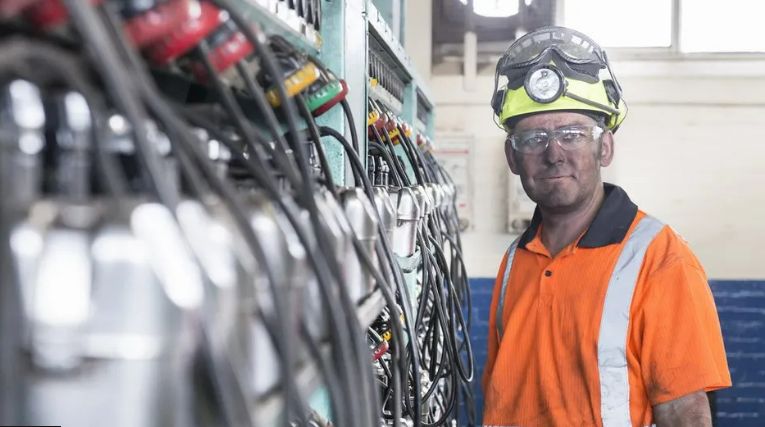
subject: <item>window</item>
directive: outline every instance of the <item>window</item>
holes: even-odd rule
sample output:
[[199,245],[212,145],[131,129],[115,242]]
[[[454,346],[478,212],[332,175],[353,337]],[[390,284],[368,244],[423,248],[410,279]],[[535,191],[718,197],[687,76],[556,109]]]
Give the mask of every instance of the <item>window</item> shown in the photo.
[[[519,2],[516,0],[473,0],[473,9],[475,14],[487,17],[507,17],[515,15],[519,13]],[[467,0],[460,0],[463,4],[467,5]]]
[[622,47],[627,48],[650,47],[671,47],[672,33],[672,5],[671,0],[565,0],[563,17],[564,25],[585,33],[603,47]]
[[[662,49],[668,52],[697,53],[765,52],[765,39],[759,30],[762,14],[765,10],[762,0],[731,0],[710,2],[701,0],[563,0],[563,25],[576,29],[590,36],[604,47]],[[680,12],[679,19],[674,19],[673,9]],[[676,20],[680,25],[674,26]]]
[[699,0],[682,0],[680,27],[680,47],[683,52],[765,52],[765,39],[760,28],[762,24],[762,14],[765,10],[762,0],[729,0],[711,3]]

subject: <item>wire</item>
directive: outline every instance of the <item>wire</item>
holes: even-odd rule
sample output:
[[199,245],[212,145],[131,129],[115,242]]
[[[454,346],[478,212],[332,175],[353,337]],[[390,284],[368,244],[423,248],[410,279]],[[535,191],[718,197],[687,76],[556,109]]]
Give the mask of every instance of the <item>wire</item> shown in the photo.
[[343,99],[341,103],[342,108],[347,120],[351,135],[351,141],[353,145],[353,149],[356,153],[360,153],[360,145],[353,115],[349,104],[347,100]]
[[133,127],[133,133],[136,152],[142,162],[149,181],[153,187],[153,191],[162,203],[169,207],[174,212],[180,197],[163,177],[161,161],[155,149],[147,139],[146,122],[146,111],[136,97],[129,83],[133,80],[122,66],[120,61],[113,50],[109,42],[110,38],[90,5],[84,0],[64,0],[70,18],[85,42],[85,46],[94,60],[93,62],[105,84],[111,100],[124,114]]
[[237,72],[244,82],[249,94],[255,102],[258,109],[265,119],[267,125],[278,145],[282,150],[276,150],[277,154],[284,157],[289,166],[282,165],[282,171],[287,174],[295,189],[300,186],[300,178],[297,165],[292,157],[287,155],[291,151],[282,132],[275,114],[268,104],[264,91],[253,79],[241,60],[236,65]]
[[382,135],[385,137],[381,139],[379,134],[373,126],[373,132],[375,136],[378,140],[381,140],[383,145],[388,149],[393,162],[392,168],[396,168],[401,179],[404,185],[408,187],[412,186],[409,176],[403,167],[402,163],[398,160],[398,156],[396,155],[394,145],[388,132],[386,128],[382,128]]
[[[184,111],[184,115],[191,122],[206,129],[214,138],[232,149],[233,154],[243,160],[246,167],[260,183],[268,195],[273,198],[294,228],[302,245],[306,250],[307,258],[316,275],[319,282],[324,312],[328,314],[331,328],[336,332],[330,336],[335,342],[333,349],[337,350],[339,354],[333,357],[337,364],[337,368],[348,368],[350,346],[346,332],[342,327],[343,321],[338,317],[342,311],[335,299],[334,288],[328,281],[329,272],[323,262],[323,257],[318,256],[312,244],[299,219],[294,207],[286,204],[275,185],[268,180],[264,170],[265,165],[248,162],[241,153],[235,150],[235,145],[209,122],[190,111]],[[351,380],[352,374],[342,369],[338,369],[344,384],[344,392],[346,396],[353,392],[353,386]],[[351,412],[350,419],[356,419],[352,408],[348,405]],[[258,159],[254,157],[252,160],[257,163]]]
[[[281,100],[282,109],[288,125],[293,151],[297,158],[297,163],[305,178],[302,195],[304,206],[308,209],[311,222],[319,244],[328,254],[331,247],[328,237],[321,225],[320,215],[313,196],[313,190],[310,183],[310,174],[307,157],[304,152],[305,148],[301,145],[297,128],[297,115],[293,102],[288,96],[284,84],[280,81],[283,75],[277,62],[267,46],[256,36],[249,23],[231,6],[227,0],[211,0],[215,5],[227,12],[250,43],[252,43],[261,60],[260,64],[271,77],[275,84],[277,92]],[[351,351],[355,353],[354,359],[361,363],[362,356],[367,351],[364,347],[360,330],[355,319],[355,308],[349,299],[346,292],[339,292],[342,313],[346,318],[346,324],[350,331]],[[352,403],[358,397],[351,393],[348,397],[351,401],[350,407],[352,411],[360,408],[362,420],[366,418],[366,423],[374,422],[371,407],[362,403],[358,405]],[[340,283],[341,274],[337,260],[327,259],[329,270],[336,283]],[[367,378],[371,377],[371,372],[366,373],[363,368],[356,364],[357,374],[356,378]],[[323,285],[329,285],[325,281]],[[365,411],[368,416],[364,416]]]
[[[416,333],[414,328],[412,311],[404,278],[396,260],[395,260],[386,235],[382,227],[382,222],[378,214],[378,234],[380,238],[381,251],[385,256],[388,262],[393,268],[393,276],[396,282],[401,300],[407,329],[409,333],[408,348],[412,355],[412,361],[413,375],[416,380],[414,386],[415,407],[413,413],[413,420],[416,426],[421,422],[421,416],[419,372],[419,350],[417,346]],[[353,167],[357,168],[360,172],[364,170],[360,159],[348,142],[338,133],[328,128],[320,128],[337,139],[344,147]],[[366,174],[360,173],[364,188],[373,205],[375,204],[372,189],[373,187]],[[402,372],[408,379],[408,363],[403,363]],[[375,213],[378,210],[375,205]]]
[[[318,130],[321,137],[327,136],[331,136],[342,144],[347,154],[349,148],[352,150],[348,142],[339,132],[332,128],[324,126],[320,126]],[[363,171],[363,168],[360,172],[359,168],[360,164],[352,164],[351,167],[356,186],[359,186],[367,190],[367,187],[363,185],[363,180],[361,176]],[[366,191],[366,195],[371,199],[375,196],[371,191]],[[360,163],[360,159],[357,155],[356,157]]]
[[[169,140],[177,152],[185,152],[196,160],[197,165],[214,190],[220,195],[232,214],[246,242],[261,266],[270,284],[276,283],[266,260],[265,252],[244,214],[244,210],[237,200],[233,190],[224,182],[220,180],[206,155],[197,144],[192,143],[193,138],[181,120],[177,118],[167,104],[157,96],[158,91],[152,85],[141,64],[116,27],[116,19],[110,10],[104,6],[101,17],[107,18],[105,22],[113,29],[109,35],[113,37],[119,51],[125,58],[137,77],[135,80],[142,98],[149,105],[149,109],[158,117],[170,134],[180,136]],[[264,323],[273,325],[277,324],[282,326],[278,332],[273,330],[268,331],[274,340],[276,350],[282,357],[291,354],[288,336],[281,323],[269,322],[265,310],[260,310]],[[242,426],[249,417],[247,402],[241,402],[231,407],[226,400],[223,407],[227,409],[229,421]],[[289,358],[281,364],[283,377],[288,391],[295,389],[291,372],[292,366]],[[274,286],[269,286],[274,303],[276,315],[281,318],[285,318],[283,312],[285,306]],[[236,389],[243,390],[243,386],[239,384]],[[291,401],[285,403],[289,409]],[[233,380],[243,380],[234,376]],[[285,409],[285,418],[289,414]]]
[[[0,75],[11,77],[19,76],[42,86],[65,86],[81,94],[86,101],[93,119],[93,135],[96,141],[107,141],[107,121],[102,112],[106,110],[102,97],[85,77],[90,74],[90,70],[86,69],[78,58],[68,51],[46,42],[21,38],[0,41]],[[127,181],[117,164],[116,159],[105,149],[103,144],[95,143],[93,147],[96,161],[96,170],[103,180],[105,189],[119,209],[124,200],[128,186]]]
[[322,169],[327,181],[327,187],[333,196],[333,197],[337,198],[338,192],[331,174],[331,171],[321,139],[318,128],[309,109],[308,108],[305,99],[302,95],[298,94],[296,97],[296,104],[299,111],[308,125],[308,129],[312,140],[316,148],[320,163]]
[[401,188],[405,185],[398,171],[398,168],[395,167],[394,162],[390,154],[385,147],[381,144],[375,141],[369,141],[369,146],[370,150],[375,149],[384,159],[390,166],[391,174],[396,185],[396,187]]

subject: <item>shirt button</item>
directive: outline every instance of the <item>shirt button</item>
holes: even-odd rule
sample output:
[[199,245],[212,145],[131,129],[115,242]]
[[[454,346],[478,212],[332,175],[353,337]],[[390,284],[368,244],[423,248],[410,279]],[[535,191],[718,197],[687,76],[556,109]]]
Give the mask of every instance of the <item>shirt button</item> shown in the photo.
[[545,271],[545,276],[548,277],[552,276],[552,271],[548,270]]

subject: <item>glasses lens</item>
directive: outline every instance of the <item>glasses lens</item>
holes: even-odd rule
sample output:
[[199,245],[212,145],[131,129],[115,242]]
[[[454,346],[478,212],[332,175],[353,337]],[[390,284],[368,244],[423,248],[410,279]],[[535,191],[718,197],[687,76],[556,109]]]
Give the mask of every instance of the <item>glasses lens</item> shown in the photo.
[[593,140],[593,135],[592,128],[588,127],[567,127],[565,128],[556,129],[554,133],[554,137],[558,142],[561,147],[565,150],[576,150],[586,145]]
[[574,151],[582,148],[601,136],[603,131],[600,127],[576,126],[571,126],[554,130],[550,136],[546,131],[536,130],[521,132],[512,136],[513,149],[526,154],[538,154],[543,152],[547,147],[549,139],[555,139],[561,148],[567,151]]
[[547,132],[538,130],[531,130],[517,133],[511,137],[512,139],[513,148],[517,151],[527,154],[537,154],[543,152],[547,146],[548,136]]

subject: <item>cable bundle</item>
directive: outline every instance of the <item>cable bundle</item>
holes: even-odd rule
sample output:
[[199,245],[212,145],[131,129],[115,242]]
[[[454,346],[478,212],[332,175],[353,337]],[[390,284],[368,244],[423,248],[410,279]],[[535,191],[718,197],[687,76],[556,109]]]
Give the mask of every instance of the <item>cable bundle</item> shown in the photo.
[[[268,37],[225,0],[62,0],[7,3],[0,11],[4,29],[0,37],[0,177],[2,252],[0,343],[0,424],[166,426],[322,425],[328,415],[333,426],[376,426],[389,419],[398,427],[405,416],[419,425],[440,425],[457,417],[457,396],[468,391],[473,370],[464,312],[469,309],[469,290],[461,254],[452,183],[430,153],[414,145],[400,122],[395,129],[417,176],[416,186],[406,177],[387,127],[369,151],[387,158],[395,185],[370,181],[345,84],[320,62],[276,36]],[[421,259],[421,290],[414,304],[399,254],[400,207],[416,200],[416,240]],[[352,187],[333,176],[322,138],[332,138],[342,143],[356,179]],[[330,414],[319,414],[307,403],[311,397],[301,373],[314,366],[329,395]],[[360,323],[356,311],[376,291],[387,305],[376,324],[386,322],[390,337]],[[341,130],[318,126],[314,119],[340,104],[349,124],[351,143]],[[278,412],[270,410],[274,395],[281,396]],[[308,16],[321,16],[311,1]]]
[[[417,270],[418,301],[414,325],[407,325],[407,333],[418,338],[409,342],[407,349],[407,362],[411,367],[407,369],[408,388],[414,398],[405,400],[405,414],[415,425],[430,426],[450,425],[459,421],[459,402],[461,396],[466,407],[469,425],[475,425],[471,384],[474,370],[472,353],[468,335],[471,303],[469,286],[460,248],[459,223],[455,201],[455,186],[448,174],[435,159],[430,141],[420,135],[417,147],[410,137],[411,129],[383,104],[370,99],[369,127],[371,175],[382,183],[401,189],[411,188],[425,193],[425,211],[422,222],[416,229],[416,248],[422,263]],[[413,181],[404,167],[407,163],[412,166]],[[387,377],[392,374],[383,367]]]

